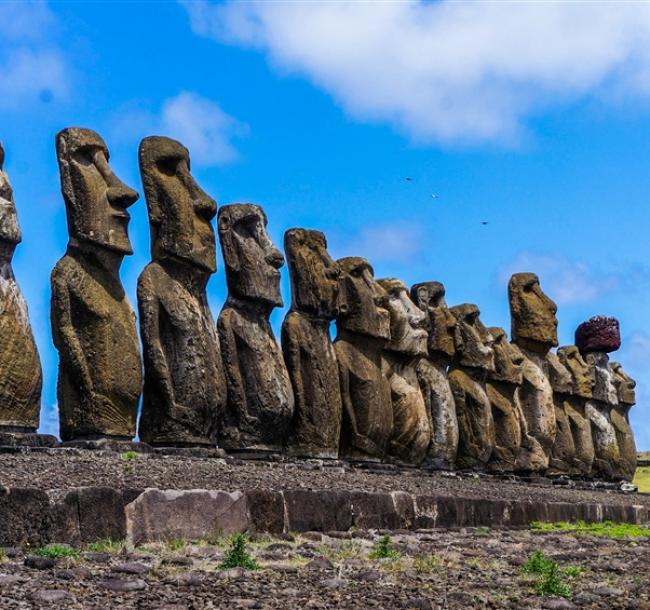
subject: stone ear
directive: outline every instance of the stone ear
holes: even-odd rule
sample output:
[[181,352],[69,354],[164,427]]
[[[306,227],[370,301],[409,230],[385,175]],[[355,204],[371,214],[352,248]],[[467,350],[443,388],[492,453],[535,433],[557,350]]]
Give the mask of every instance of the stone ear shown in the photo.
[[234,272],[240,272],[240,262],[236,252],[235,253],[234,234],[230,220],[226,215],[221,215],[218,219],[218,229],[222,252],[226,268]]

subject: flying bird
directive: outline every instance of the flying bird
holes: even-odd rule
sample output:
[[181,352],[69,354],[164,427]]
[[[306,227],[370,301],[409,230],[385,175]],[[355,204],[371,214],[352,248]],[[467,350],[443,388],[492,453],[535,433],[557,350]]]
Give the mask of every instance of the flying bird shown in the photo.
[[432,199],[437,199],[438,197],[438,195],[434,193],[431,194]]
[[412,177],[406,177],[405,180],[408,181],[412,181]]
[[481,224],[484,225],[488,225],[488,221],[482,221]]

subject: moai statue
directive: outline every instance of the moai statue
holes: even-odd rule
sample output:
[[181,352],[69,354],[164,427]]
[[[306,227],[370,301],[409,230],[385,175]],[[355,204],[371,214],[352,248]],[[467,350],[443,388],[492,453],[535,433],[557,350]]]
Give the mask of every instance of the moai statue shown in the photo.
[[384,345],[384,370],[390,384],[393,410],[393,430],[388,450],[389,454],[403,463],[419,465],[425,459],[431,440],[431,428],[429,416],[419,383],[416,370],[419,359],[426,356],[428,335],[425,326],[426,320],[425,315],[410,299],[407,287],[398,279],[381,279],[377,281],[387,293],[388,297],[386,305],[390,315],[390,340]]
[[12,189],[9,179],[3,168],[5,157],[4,149],[0,143],[0,313],[0,398],[0,432],[34,433],[38,427],[39,422],[42,381],[41,364],[29,321],[27,306],[13,273],[11,264],[15,248],[22,240],[17,218]]
[[448,375],[455,402],[459,429],[459,445],[456,463],[459,468],[485,469],[496,443],[494,423],[490,401],[486,392],[486,380],[488,373],[494,370],[494,353],[491,346],[492,340],[486,328],[479,319],[480,312],[477,306],[472,304],[463,304],[450,308],[457,321],[456,346],[456,357]]
[[557,307],[553,301],[541,291],[538,277],[532,273],[518,273],[511,277],[508,288],[512,328],[512,340],[521,350],[525,357],[523,371],[523,381],[520,391],[520,399],[529,434],[537,441],[544,451],[544,460],[539,466],[539,470],[546,470],[555,440],[556,430],[555,410],[552,389],[548,376],[546,356],[551,348],[558,345],[557,334]]
[[564,366],[556,353],[550,351],[546,357],[549,374],[549,378],[553,391],[553,398],[555,407],[556,429],[556,436],[550,457],[547,475],[574,475],[580,473],[576,468],[576,450],[572,431],[567,411],[567,402],[572,390],[572,376],[568,369]]
[[619,324],[616,319],[604,316],[596,316],[578,326],[575,335],[575,343],[589,366],[594,383],[593,390],[593,399],[586,404],[586,413],[591,422],[595,453],[593,471],[595,476],[606,479],[616,479],[616,468],[620,461],[620,454],[615,429],[611,420],[611,410],[618,402],[618,395],[614,383],[613,372],[610,367],[608,353],[617,350],[621,345]]
[[60,357],[58,387],[61,438],[65,441],[109,437],[129,440],[135,435],[137,410],[142,384],[141,360],[134,313],[119,278],[119,270],[124,256],[133,254],[128,235],[129,214],[126,209],[138,199],[138,194],[119,180],[110,167],[108,149],[99,135],[90,129],[67,128],[56,135],[57,155],[70,235],[66,254],[56,264],[51,277],[52,288],[51,317],[54,342]]
[[590,368],[584,360],[576,346],[572,345],[559,348],[557,352],[558,359],[570,374],[571,380],[568,395],[566,395],[563,404],[570,428],[574,447],[574,466],[578,474],[585,476],[590,475],[594,459],[594,443],[592,435],[591,424],[586,413],[586,405],[593,395],[593,380],[590,373]]
[[343,411],[340,454],[343,458],[374,461],[384,459],[393,429],[393,413],[390,384],[382,372],[382,350],[390,338],[390,315],[386,308],[388,296],[383,288],[375,281],[373,268],[364,258],[348,257],[337,261],[341,269],[339,311],[337,322],[337,335],[334,345],[338,363]]
[[458,424],[454,399],[446,372],[455,354],[455,339],[456,319],[450,311],[445,300],[445,287],[439,282],[432,281],[416,284],[411,287],[411,299],[426,314],[428,331],[428,356],[419,359],[417,366],[417,374],[429,417],[432,434],[431,441],[425,460],[428,465],[435,468],[450,469],[454,467],[458,449]]
[[260,206],[246,203],[221,206],[218,215],[218,229],[226,270],[228,297],[218,319],[218,329],[228,388],[228,399],[221,436],[223,447],[235,451],[281,451],[294,410],[294,398],[290,380],[281,350],[277,343],[269,322],[269,317],[273,309],[283,305],[280,289],[280,269],[284,263],[284,257],[271,241],[266,231],[267,217]]
[[523,367],[524,357],[517,346],[509,342],[505,330],[498,327],[489,327],[488,331],[492,339],[495,367],[488,373],[486,388],[487,395],[490,402],[495,431],[495,445],[488,464],[488,470],[495,472],[512,472],[516,470],[522,442],[521,409],[519,402],[518,391],[523,379]]
[[295,399],[295,411],[286,442],[286,451],[293,455],[316,458],[337,458],[340,440],[342,409],[337,360],[330,334],[330,323],[338,314],[339,272],[338,266],[328,253],[325,235],[318,231],[295,228],[287,231],[284,237],[284,246],[287,259],[292,291],[292,305],[282,324],[282,347]]
[[614,374],[614,383],[617,389],[618,401],[611,412],[611,420],[616,432],[620,456],[620,462],[616,472],[622,479],[631,480],[634,476],[637,465],[637,455],[634,437],[629,421],[629,410],[636,402],[636,396],[635,392],[636,382],[627,375],[619,363],[612,362],[611,367]]
[[217,428],[226,404],[226,385],[216,327],[207,302],[206,287],[209,278],[216,270],[215,236],[211,221],[216,214],[217,203],[201,189],[190,173],[189,151],[181,144],[169,138],[152,136],[144,139],[140,144],[139,161],[150,221],[152,261],[144,270],[138,279],[138,300],[145,372],[142,413],[138,432],[142,440],[157,446],[214,445],[217,441]]

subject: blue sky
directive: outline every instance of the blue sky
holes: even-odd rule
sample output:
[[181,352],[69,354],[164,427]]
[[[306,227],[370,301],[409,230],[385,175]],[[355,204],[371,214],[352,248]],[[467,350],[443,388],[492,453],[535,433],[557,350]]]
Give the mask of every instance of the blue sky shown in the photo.
[[[631,413],[640,449],[650,449],[650,206],[650,6],[641,4],[408,2],[392,3],[12,2],[0,1],[0,131],[24,237],[13,266],[26,297],[44,368],[42,431],[56,432],[56,357],[49,326],[49,273],[65,249],[67,234],[54,149],[54,133],[67,126],[91,127],[106,139],[116,173],[141,192],[137,163],[138,140],[153,133],[175,136],[190,148],[195,177],[221,203],[255,201],[267,210],[270,234],[279,246],[285,229],[298,225],[325,231],[333,256],[362,255],[374,264],[377,276],[396,276],[408,283],[434,279],[446,284],[449,303],[477,302],[485,324],[509,327],[506,281],[514,271],[535,271],[559,308],[561,344],[572,343],[575,326],[594,314],[615,315],[621,322],[624,347],[614,355],[638,381],[638,404]],[[149,260],[149,233],[144,199],[132,208],[131,234],[136,253],[125,260],[121,275],[134,305],[137,276]],[[222,261],[208,288],[215,319],[226,295]],[[271,319],[277,331],[284,314],[277,309]],[[291,298],[285,272],[283,292],[287,304]]]

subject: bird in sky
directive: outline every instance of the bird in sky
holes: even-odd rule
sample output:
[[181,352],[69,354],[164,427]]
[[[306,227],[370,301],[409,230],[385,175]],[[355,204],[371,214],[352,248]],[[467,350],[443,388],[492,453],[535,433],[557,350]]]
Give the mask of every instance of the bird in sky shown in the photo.
[[410,177],[406,177],[405,180],[408,181],[412,181],[412,178]]
[[431,194],[432,199],[438,199],[438,195],[434,193]]
[[488,221],[482,221],[481,224],[484,225],[488,225]]

